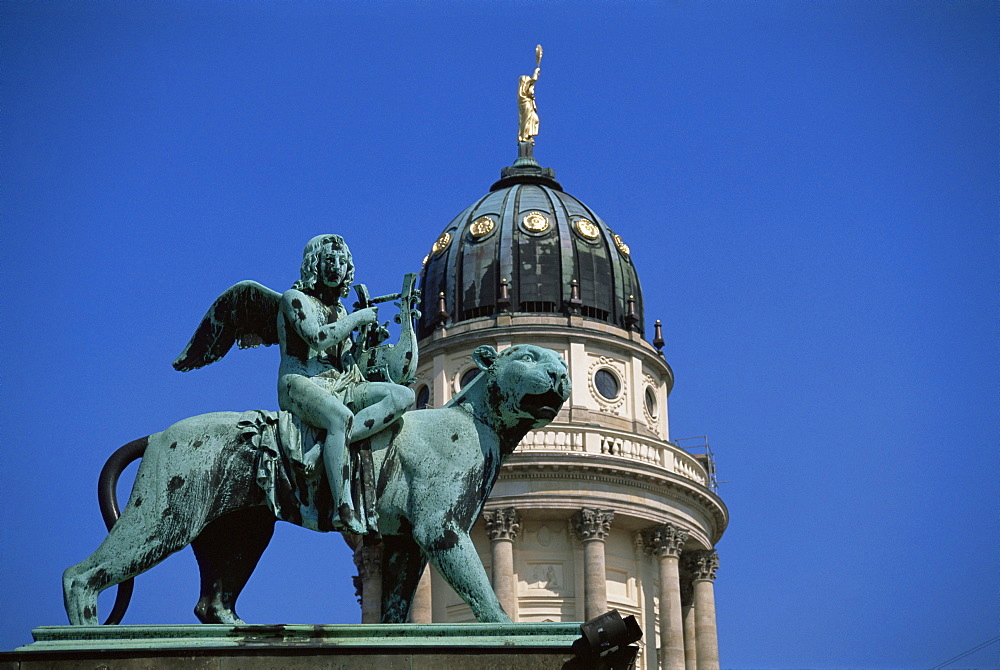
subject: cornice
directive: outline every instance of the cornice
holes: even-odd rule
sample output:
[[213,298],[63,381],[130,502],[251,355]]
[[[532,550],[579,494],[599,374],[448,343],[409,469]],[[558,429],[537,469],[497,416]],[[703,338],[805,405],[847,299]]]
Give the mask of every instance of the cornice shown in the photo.
[[[665,506],[664,500],[640,502],[621,496],[596,495],[590,491],[581,490],[576,493],[567,491],[555,493],[541,491],[536,494],[498,495],[487,502],[486,509],[517,505],[524,524],[536,519],[560,518],[569,522],[575,510],[596,505],[616,512],[614,530],[621,530],[627,533],[635,533],[654,526],[669,523],[686,528],[690,532],[689,547],[700,549],[711,549],[720,538],[711,515],[698,513],[691,516],[685,506],[687,501],[671,498]],[[573,480],[573,483],[595,484],[597,480]]]
[[418,343],[420,354],[426,361],[438,353],[465,349],[482,344],[484,339],[528,341],[537,336],[561,339],[570,342],[592,341],[608,348],[640,356],[645,363],[667,377],[668,394],[674,385],[674,376],[671,367],[657,351],[637,333],[576,316],[564,317],[543,317],[533,315],[529,317],[506,317],[511,323],[500,323],[500,319],[493,317],[484,317],[447,329],[447,335],[441,336],[438,331]]
[[[713,521],[712,528],[708,529],[713,547],[722,536],[728,524],[729,512],[723,501],[709,489],[683,477],[635,461],[621,461],[597,455],[574,452],[565,456],[558,454],[532,452],[530,460],[516,453],[509,458],[502,468],[497,483],[544,479],[594,482],[608,485],[648,492],[660,497],[684,503],[704,513],[705,517]],[[593,498],[592,487],[579,487]],[[669,520],[650,517],[656,522]],[[517,496],[512,496],[504,500],[513,501]]]

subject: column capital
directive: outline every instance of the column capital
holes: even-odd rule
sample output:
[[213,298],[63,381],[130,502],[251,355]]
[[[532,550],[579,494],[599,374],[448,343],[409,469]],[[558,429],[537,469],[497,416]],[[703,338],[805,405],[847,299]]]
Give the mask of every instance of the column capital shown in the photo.
[[689,531],[679,526],[670,523],[666,523],[643,531],[642,535],[647,553],[651,553],[659,558],[670,557],[678,557],[689,536]]
[[693,580],[714,580],[716,577],[716,571],[719,566],[719,561],[717,552],[708,550],[710,551],[703,551],[685,552],[685,556],[687,564],[687,568],[691,573]]
[[598,540],[604,541],[610,531],[610,525],[615,515],[613,511],[594,508],[582,508],[573,517],[571,523],[580,541]]
[[382,546],[379,544],[367,546],[362,545],[355,550],[353,558],[360,579],[364,580],[380,572],[382,560]]
[[492,541],[503,540],[507,540],[514,541],[521,528],[521,520],[519,515],[514,507],[509,507],[493,510],[488,510],[483,512],[483,516],[486,526],[487,537]]
[[[365,601],[365,588],[366,582],[371,590],[379,591],[375,595],[375,600],[380,608],[381,595],[381,569],[383,550],[381,543],[363,545],[360,541],[354,549],[353,561],[359,574],[352,578],[358,602],[362,605],[364,617]],[[379,617],[377,617],[371,622],[377,622]]]

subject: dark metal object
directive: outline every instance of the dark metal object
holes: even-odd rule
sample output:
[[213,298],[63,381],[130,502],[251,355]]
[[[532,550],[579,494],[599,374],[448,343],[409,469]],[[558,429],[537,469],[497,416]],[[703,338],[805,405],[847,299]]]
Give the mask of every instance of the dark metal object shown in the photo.
[[630,615],[623,619],[617,609],[613,609],[581,625],[582,637],[573,643],[572,650],[576,657],[563,665],[563,670],[632,670],[639,650],[633,643],[641,639],[642,631],[634,616]]
[[445,296],[444,292],[439,292],[436,318],[437,320],[437,327],[444,327],[450,315],[446,309]]
[[498,311],[502,312],[506,312],[510,310],[511,303],[509,289],[509,284],[508,279],[505,277],[501,279],[500,290],[500,296],[498,300]]
[[576,315],[580,314],[582,305],[582,301],[580,297],[580,289],[578,280],[574,278],[570,283],[571,291],[571,295],[568,304],[570,313]]
[[[98,482],[98,501],[103,519],[109,532],[120,516],[120,509],[117,498],[117,486],[119,478],[126,467],[143,456],[148,444],[148,437],[144,437],[128,443],[114,452],[102,468]],[[120,623],[130,602],[134,587],[134,579],[128,579],[117,586],[116,597],[113,609],[103,624],[107,625]]]
[[656,320],[654,326],[654,338],[652,343],[661,357],[663,356],[662,350],[665,344],[662,333],[662,325],[660,320]]
[[[556,185],[541,167],[527,163],[524,156],[520,165],[510,168],[491,191],[461,213],[442,230],[452,242],[445,248],[429,254],[420,276],[422,316],[417,323],[417,339],[429,337],[440,325],[438,311],[439,295],[444,292],[451,325],[508,312],[514,314],[559,314],[574,310],[572,279],[577,281],[580,316],[644,334],[643,297],[636,268],[614,231],[588,206]],[[487,218],[496,224],[487,235],[475,236],[473,228]],[[628,295],[635,297],[630,321],[626,323]]]
[[627,300],[627,310],[625,318],[625,325],[628,330],[634,330],[639,320],[638,316],[636,315],[635,304],[635,299],[634,295],[630,294]]

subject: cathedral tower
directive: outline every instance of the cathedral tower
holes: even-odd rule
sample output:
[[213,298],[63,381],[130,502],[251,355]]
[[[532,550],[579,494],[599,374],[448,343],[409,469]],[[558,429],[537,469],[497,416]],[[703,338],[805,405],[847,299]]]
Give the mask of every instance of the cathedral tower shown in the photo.
[[[728,523],[728,510],[716,493],[711,452],[684,448],[669,438],[668,401],[675,377],[664,357],[659,321],[647,341],[642,289],[628,248],[628,223],[609,225],[583,202],[563,190],[553,171],[537,164],[530,132],[519,144],[519,157],[484,194],[452,220],[434,240],[421,271],[420,365],[415,389],[418,407],[441,407],[479,372],[469,356],[484,343],[501,350],[516,344],[534,344],[557,350],[568,363],[574,391],[551,425],[529,434],[506,462],[473,536],[501,603],[514,621],[585,621],[614,608],[636,616],[644,632],[638,668],[705,669],[719,667],[713,590],[718,559],[714,549]],[[443,623],[475,621],[470,609],[432,569],[427,569],[411,613],[413,621]],[[358,566],[366,587],[377,566],[359,549]],[[367,620],[376,620],[369,597],[364,598]]]

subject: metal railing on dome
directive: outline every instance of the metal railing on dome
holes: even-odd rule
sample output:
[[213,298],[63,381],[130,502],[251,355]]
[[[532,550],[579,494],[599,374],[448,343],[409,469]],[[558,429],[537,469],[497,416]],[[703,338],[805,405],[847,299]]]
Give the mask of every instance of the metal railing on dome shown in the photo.
[[[708,475],[709,483],[709,488],[713,491],[717,492],[718,488],[714,455],[710,447],[707,435],[680,438],[676,438],[671,441],[674,445],[682,449],[699,461],[706,471]],[[685,442],[690,444],[681,444]]]

